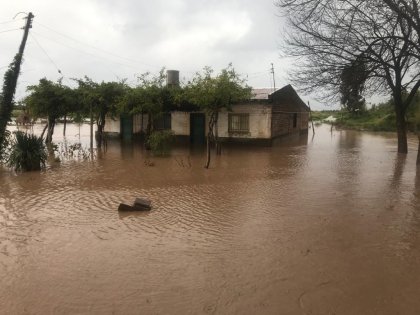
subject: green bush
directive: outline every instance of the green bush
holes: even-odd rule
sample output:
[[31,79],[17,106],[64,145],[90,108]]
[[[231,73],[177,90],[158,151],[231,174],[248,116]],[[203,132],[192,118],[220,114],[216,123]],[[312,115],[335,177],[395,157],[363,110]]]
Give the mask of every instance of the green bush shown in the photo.
[[34,135],[30,135],[22,132],[15,132],[15,139],[12,140],[10,148],[10,152],[7,161],[9,166],[14,168],[16,170],[28,171],[35,170],[40,170],[44,166],[47,159],[47,155],[46,148],[41,138]]
[[156,131],[152,132],[148,139],[147,143],[154,154],[157,155],[164,156],[169,154],[174,138],[173,132],[169,130],[164,130],[160,131]]
[[11,116],[15,118],[19,117],[23,112],[23,111],[18,109],[14,109],[12,112]]

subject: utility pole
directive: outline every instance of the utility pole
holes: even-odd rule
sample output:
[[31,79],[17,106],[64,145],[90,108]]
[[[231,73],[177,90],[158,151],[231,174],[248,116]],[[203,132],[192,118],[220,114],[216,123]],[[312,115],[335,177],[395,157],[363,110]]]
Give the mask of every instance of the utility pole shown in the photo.
[[4,82],[2,94],[2,99],[0,103],[0,154],[3,145],[4,137],[6,130],[7,124],[10,118],[13,107],[13,101],[16,88],[24,51],[29,31],[32,26],[32,21],[34,16],[31,11],[26,18],[26,24],[24,28],[24,34],[20,45],[19,50],[10,66],[8,71],[6,71],[4,78]]
[[313,134],[314,136],[315,134],[315,132],[313,120],[312,113],[309,101],[308,100],[308,105],[310,118],[312,126]]
[[24,28],[24,33],[21,44],[19,50],[19,58],[20,56],[19,65],[19,69],[20,67],[20,66],[24,51],[27,39],[29,32],[29,30],[32,26],[32,21],[34,17],[34,16],[31,11],[29,13],[26,18],[26,24]]
[[275,78],[274,66],[272,62],[271,65],[271,72],[273,77],[274,91],[276,91],[276,87]]

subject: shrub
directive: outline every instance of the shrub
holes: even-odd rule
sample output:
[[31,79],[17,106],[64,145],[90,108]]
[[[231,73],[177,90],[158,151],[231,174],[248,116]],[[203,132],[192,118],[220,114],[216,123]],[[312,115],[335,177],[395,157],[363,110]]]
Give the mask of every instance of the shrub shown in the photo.
[[156,155],[164,156],[169,154],[171,146],[173,142],[174,138],[173,132],[169,130],[163,130],[161,131],[156,131],[152,132],[147,141],[147,143],[150,147],[153,153]]
[[15,132],[15,139],[11,143],[10,152],[8,158],[8,165],[16,170],[28,171],[35,170],[40,170],[44,166],[47,159],[47,155],[46,148],[41,138],[34,135],[30,135],[22,132]]

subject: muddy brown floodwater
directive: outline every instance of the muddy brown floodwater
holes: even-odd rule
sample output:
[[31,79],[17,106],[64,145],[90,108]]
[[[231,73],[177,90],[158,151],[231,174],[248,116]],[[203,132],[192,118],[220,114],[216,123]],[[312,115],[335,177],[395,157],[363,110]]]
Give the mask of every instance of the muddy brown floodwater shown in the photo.
[[[270,148],[254,147],[225,147],[222,156],[214,159],[211,170],[204,169],[205,155],[202,149],[175,148],[170,158],[152,158],[138,145],[110,142],[107,151],[94,161],[65,161],[44,171],[16,174],[0,168],[0,314],[420,314],[420,174],[416,174],[415,161],[417,144],[414,137],[409,140],[410,153],[405,158],[397,155],[395,135],[340,131],[329,132],[329,126],[319,126],[316,135],[282,142]],[[137,195],[151,198],[154,209],[148,213],[118,214],[117,209],[119,202],[131,202]],[[78,128],[69,127],[67,141],[78,141]],[[144,160],[151,160],[156,166],[147,166]],[[89,137],[83,136],[80,141],[87,143]]]

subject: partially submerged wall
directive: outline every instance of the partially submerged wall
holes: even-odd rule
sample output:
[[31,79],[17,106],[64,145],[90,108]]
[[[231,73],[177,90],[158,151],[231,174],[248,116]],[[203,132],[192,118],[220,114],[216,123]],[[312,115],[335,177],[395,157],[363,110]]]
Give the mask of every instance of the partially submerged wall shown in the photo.
[[[218,125],[218,134],[220,138],[235,139],[271,139],[271,105],[256,103],[249,103],[247,104],[242,104],[232,105],[232,112],[223,111],[219,114]],[[229,130],[229,115],[231,115],[240,114],[248,115],[249,119],[248,129],[247,133],[243,131],[239,132]]]
[[190,113],[188,112],[183,112],[173,111],[175,112],[171,112],[171,129],[176,136],[189,136],[190,134]]

